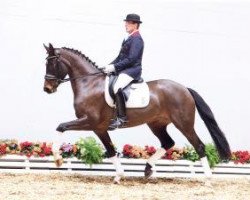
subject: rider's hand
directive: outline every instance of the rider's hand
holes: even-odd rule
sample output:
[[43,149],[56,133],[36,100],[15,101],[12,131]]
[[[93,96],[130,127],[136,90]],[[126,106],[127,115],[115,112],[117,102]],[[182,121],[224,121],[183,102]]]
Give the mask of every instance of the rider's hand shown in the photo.
[[104,67],[103,70],[105,73],[110,73],[115,71],[115,69],[114,65],[108,65]]

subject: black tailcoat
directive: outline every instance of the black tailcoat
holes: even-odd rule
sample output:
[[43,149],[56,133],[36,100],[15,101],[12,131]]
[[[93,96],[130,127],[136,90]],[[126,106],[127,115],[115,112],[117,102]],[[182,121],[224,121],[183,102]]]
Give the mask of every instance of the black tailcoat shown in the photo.
[[128,37],[128,39],[123,41],[121,49],[118,56],[111,64],[114,64],[115,69],[118,74],[123,73],[127,74],[136,80],[140,79],[142,71],[142,67],[141,65],[143,53],[144,46],[144,42],[139,32],[139,30]]

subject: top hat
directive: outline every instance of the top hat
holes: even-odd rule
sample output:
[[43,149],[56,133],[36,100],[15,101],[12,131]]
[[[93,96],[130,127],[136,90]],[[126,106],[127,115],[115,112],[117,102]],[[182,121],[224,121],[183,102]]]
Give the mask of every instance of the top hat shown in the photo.
[[140,16],[136,14],[129,14],[125,17],[127,18],[123,20],[126,21],[132,21],[136,23],[140,23],[139,24],[143,22],[141,21],[140,20]]

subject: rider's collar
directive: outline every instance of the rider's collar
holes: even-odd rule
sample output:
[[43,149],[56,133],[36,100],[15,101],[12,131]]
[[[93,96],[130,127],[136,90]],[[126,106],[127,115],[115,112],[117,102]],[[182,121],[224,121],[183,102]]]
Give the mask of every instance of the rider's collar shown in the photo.
[[126,36],[124,39],[125,42],[130,36],[131,36],[135,34],[139,33],[139,30],[136,30]]

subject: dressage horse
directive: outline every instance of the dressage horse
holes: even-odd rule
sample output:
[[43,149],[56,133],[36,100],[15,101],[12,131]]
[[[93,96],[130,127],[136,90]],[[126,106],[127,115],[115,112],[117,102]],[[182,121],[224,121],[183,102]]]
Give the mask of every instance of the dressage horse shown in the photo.
[[[208,162],[205,153],[205,146],[196,133],[194,128],[195,112],[196,108],[209,131],[218,151],[221,159],[228,159],[231,155],[230,147],[224,134],[219,127],[210,108],[199,94],[193,90],[171,80],[157,80],[146,82],[149,88],[150,98],[149,105],[144,108],[139,108],[127,109],[128,122],[125,127],[133,127],[142,124],[147,124],[155,136],[160,140],[161,148],[151,159],[146,165],[145,170],[145,177],[151,176],[154,163],[164,154],[166,149],[173,147],[175,143],[167,131],[167,127],[171,122],[183,134],[194,148],[200,157],[205,167],[208,168]],[[104,96],[106,75],[86,56],[77,50],[66,48],[54,48],[50,43],[49,46],[44,45],[48,55],[46,66],[46,72],[44,86],[44,91],[48,93],[54,93],[60,84],[67,81],[71,82],[74,98],[74,108],[77,119],[66,123],[62,123],[58,126],[57,131],[62,132],[70,130],[82,130],[93,131],[101,141],[106,149],[108,157],[112,159],[113,164],[115,165],[117,174],[116,179],[118,182],[123,173],[119,159],[116,156],[116,151],[108,133],[108,129],[110,122],[114,115],[114,109],[107,105]],[[212,172],[206,171],[205,173],[209,176]],[[69,78],[65,78],[68,74]]]

